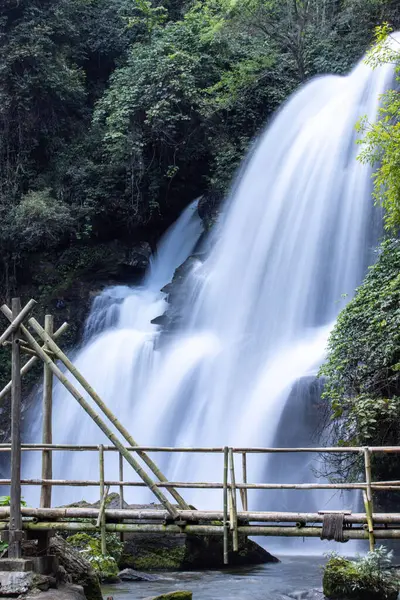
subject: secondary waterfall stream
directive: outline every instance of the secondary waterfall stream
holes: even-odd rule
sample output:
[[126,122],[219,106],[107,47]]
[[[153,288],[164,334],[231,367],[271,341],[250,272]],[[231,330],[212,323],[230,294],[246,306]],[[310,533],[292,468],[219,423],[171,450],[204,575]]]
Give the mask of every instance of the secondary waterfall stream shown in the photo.
[[[347,293],[350,298],[371,262],[380,229],[380,217],[371,200],[371,170],[358,162],[354,124],[365,113],[372,122],[376,117],[380,96],[392,79],[391,65],[374,71],[361,62],[347,77],[323,76],[308,83],[286,103],[254,146],[237,179],[209,242],[211,249],[205,260],[195,260],[187,282],[180,326],[166,336],[151,321],[166,309],[165,295],[159,291],[171,278],[174,271],[193,251],[202,232],[195,205],[188,208],[161,243],[148,274],[140,287],[119,286],[105,290],[95,299],[87,324],[85,342],[75,361],[80,371],[142,445],[209,446],[271,446],[278,443],[312,445],[310,420],[305,418],[305,387],[323,359],[327,337]],[[105,442],[103,435],[68,394],[57,385],[54,433],[55,443],[85,444]],[[222,481],[221,457],[176,455],[169,459],[156,458],[171,480]],[[289,480],[298,475],[298,482],[314,479],[309,467],[310,457],[306,455],[291,463],[290,457],[275,463],[259,456],[250,458],[249,481]],[[55,461],[54,478],[97,479],[97,455],[70,454]],[[221,507],[221,492],[183,491],[186,499],[202,508]],[[97,488],[56,490],[54,500],[55,504],[78,499],[98,499]],[[268,507],[289,507],[288,495],[265,494]],[[307,493],[307,511],[324,507],[329,498]],[[116,479],[116,462],[108,456],[107,473]],[[129,501],[143,501],[143,492],[128,491]]]

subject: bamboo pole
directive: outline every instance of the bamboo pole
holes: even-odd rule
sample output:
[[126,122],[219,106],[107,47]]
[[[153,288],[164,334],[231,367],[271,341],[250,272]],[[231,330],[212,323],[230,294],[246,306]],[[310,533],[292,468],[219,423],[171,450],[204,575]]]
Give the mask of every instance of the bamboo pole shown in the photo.
[[[123,458],[121,454],[119,454],[119,477],[120,481],[124,481],[124,471]],[[124,486],[120,484],[119,491],[119,499],[120,509],[123,510],[124,508]],[[120,541],[123,542],[124,540],[124,534],[120,532]]]
[[[253,511],[255,512],[237,512],[238,525],[252,521],[277,523],[286,522],[295,523],[299,522],[306,523],[323,523],[323,514],[313,513],[266,512]],[[41,520],[72,518],[84,518],[97,519],[100,509],[87,507],[71,508],[41,508],[21,507],[22,517],[29,517]],[[107,508],[105,512],[107,518],[121,520],[129,519],[138,520],[156,520],[165,521],[170,514],[164,509],[128,509],[111,509]],[[184,511],[178,510],[180,521],[223,521],[223,511],[206,511],[196,510]],[[400,524],[400,513],[375,513],[373,516],[375,524],[382,525]],[[362,525],[367,523],[367,513],[344,514],[344,524],[358,524]],[[0,507],[0,520],[10,517],[10,507]]]
[[[223,535],[224,527],[215,525],[190,525],[136,524],[128,524],[106,523],[106,532],[152,533],[167,534],[180,534],[184,533],[195,535]],[[322,527],[304,527],[300,529],[296,527],[274,526],[259,526],[239,526],[239,534],[250,536],[308,537],[320,538],[322,533]],[[23,521],[23,529],[34,531],[81,531],[96,532],[96,523],[80,522],[39,522]],[[384,528],[375,530],[376,539],[400,539],[400,529],[391,529]],[[368,532],[361,529],[346,529],[346,538],[351,539],[368,539]],[[0,530],[7,530],[8,523],[0,523]]]
[[[41,338],[49,347],[58,358],[72,374],[94,401],[101,410],[130,445],[137,447],[138,445],[127,429],[123,426],[82,375],[68,358],[34,318],[30,318],[29,323],[31,326]],[[160,481],[167,481],[167,479],[148,455],[141,451],[137,451],[140,457]],[[169,492],[177,502],[180,508],[185,509],[190,509],[180,494],[173,489],[170,489]]]
[[[8,327],[0,337],[0,345],[2,345],[14,332],[18,331],[20,326],[25,318],[29,315],[33,308],[37,304],[35,300],[31,299],[25,306],[21,311],[21,308],[19,312],[16,316],[13,310],[13,315],[11,323]],[[14,343],[18,345],[18,340],[19,336],[13,339]],[[13,301],[17,300],[14,297]]]
[[[236,483],[237,488],[260,490],[268,489],[290,489],[301,490],[326,489],[349,490],[362,490],[366,489],[366,484],[292,484],[246,484]],[[151,480],[152,489],[163,488],[202,489],[223,489],[224,484],[216,482],[209,483],[203,482],[155,482]],[[61,480],[25,479],[21,481],[22,485],[40,485],[44,484],[48,485],[67,486],[99,486],[99,480]],[[143,481],[122,481],[114,480],[105,482],[107,485],[114,486],[143,487],[150,487],[150,484],[140,475]],[[396,491],[400,490],[400,486],[387,486],[371,485],[371,490],[382,491]],[[132,458],[128,452],[129,460],[125,454],[125,449],[119,440],[112,434],[118,444],[118,448],[124,449],[124,456],[129,463]],[[10,485],[10,479],[0,479],[0,485]],[[145,472],[144,476],[149,479]],[[142,473],[140,465],[138,466]]]
[[224,565],[228,565],[229,563],[228,531],[228,486],[227,488],[228,480],[228,461],[229,451],[227,446],[224,449],[223,484],[223,559]]
[[100,506],[99,513],[97,521],[96,526],[101,528],[101,551],[103,556],[107,555],[106,538],[106,528],[105,530],[106,520],[104,511],[106,504],[106,498],[108,494],[109,486],[107,486],[107,493],[105,493],[105,477],[104,454],[104,449],[103,445],[99,445],[99,462],[100,484]]
[[[31,349],[28,345],[20,340],[18,340],[18,343],[20,347],[21,352],[22,352],[31,356],[39,358],[35,351]],[[3,342],[3,347],[6,346],[12,346],[12,342],[8,341]],[[54,354],[44,349],[47,354],[52,358],[54,358]]]
[[[247,465],[246,452],[242,452],[242,475],[243,483],[247,485]],[[245,489],[240,489],[240,490],[242,505],[244,511],[248,511],[248,499],[247,490]]]
[[[43,395],[43,429],[42,440],[44,444],[52,444],[52,403],[53,381],[53,376],[52,372],[46,364],[44,364]],[[44,450],[42,454],[42,479],[52,479],[52,450]],[[51,507],[52,486],[42,486],[40,502],[40,507],[45,508]],[[45,315],[45,328],[47,333],[52,337],[54,330],[54,321],[52,315]],[[43,348],[44,352],[47,349]]]
[[19,325],[27,313],[34,305],[31,300],[22,312],[19,298],[12,298],[12,324],[2,337],[6,339],[5,335],[9,329],[12,336],[12,374],[11,378],[12,382],[11,405],[11,480],[10,503],[9,542],[8,557],[17,559],[21,557],[22,525],[21,502],[21,398],[20,351],[18,343],[19,333]]
[[[177,518],[177,512],[175,508],[168,500],[138,463],[125,448],[121,442],[104,422],[96,412],[67,378],[45,353],[27,329],[23,326],[21,326],[24,335],[31,346],[38,354],[44,363],[47,364],[53,373],[61,382],[108,438],[120,451],[142,480],[150,489],[168,511],[173,519]],[[44,341],[48,342],[48,340],[52,341],[50,337],[46,335]]]
[[[124,472],[123,457],[120,453],[119,456],[119,478],[121,482],[124,481]],[[119,491],[120,509],[124,509],[124,486],[120,484]]]
[[[171,453],[218,453],[223,454],[224,447],[181,447],[159,446],[125,446],[128,451],[135,451]],[[77,451],[84,450],[98,452],[98,446],[94,445],[80,445],[54,444],[47,447],[56,450],[64,450]],[[277,448],[273,449],[274,453],[284,452],[301,453],[306,450],[309,452],[321,453],[325,451],[330,451],[340,453],[342,449],[341,447],[323,449],[319,448],[306,448],[308,449],[296,448],[287,449]],[[386,453],[390,454],[395,453],[400,453],[400,447],[378,446],[380,447],[369,447],[370,453]],[[22,445],[22,450],[41,450],[46,449],[46,445],[40,444],[31,443]],[[363,447],[355,447],[353,448],[344,448],[344,452],[350,452],[358,453],[363,452]],[[400,485],[400,479],[392,482],[372,482],[373,485],[390,485],[394,483]],[[10,443],[0,443],[0,451],[5,451],[10,448]],[[104,450],[109,451],[120,452],[115,446],[110,446],[104,445]],[[253,451],[251,449],[240,449],[240,453]],[[232,449],[235,454],[235,448]]]
[[365,473],[366,477],[367,489],[363,493],[365,508],[367,516],[368,528],[370,551],[373,551],[375,546],[374,534],[373,519],[373,506],[372,489],[371,480],[372,482],[370,453],[369,448],[365,447],[363,452],[364,452]]
[[236,486],[235,473],[234,458],[233,453],[231,447],[229,450],[230,471],[231,483],[231,495],[232,509],[233,549],[234,552],[238,552],[239,547],[238,544],[238,534],[237,511],[237,503]]
[[[21,369],[21,376],[25,375],[25,374],[31,370],[34,365],[38,362],[39,358],[35,352],[35,356],[28,361]],[[65,332],[68,327],[68,323],[64,323],[54,334],[53,339],[57,339]],[[3,389],[0,393],[0,402],[11,390],[11,380]],[[3,313],[7,315],[4,309],[7,308],[7,311],[9,311],[8,307],[3,306],[1,309]]]

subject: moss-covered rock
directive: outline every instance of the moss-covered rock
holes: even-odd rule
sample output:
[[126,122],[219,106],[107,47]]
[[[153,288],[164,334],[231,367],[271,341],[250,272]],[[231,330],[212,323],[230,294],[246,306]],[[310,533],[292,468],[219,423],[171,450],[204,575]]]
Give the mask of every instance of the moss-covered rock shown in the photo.
[[107,534],[107,554],[103,555],[101,549],[101,539],[97,532],[93,534],[79,533],[67,538],[68,543],[85,557],[103,582],[113,582],[118,581],[118,575],[119,571],[118,562],[120,558],[122,549],[122,545],[115,534]]
[[348,560],[339,556],[335,556],[328,561],[324,571],[323,582],[323,591],[326,597],[333,600],[397,600],[399,588],[394,575],[378,569],[372,568],[366,568],[362,561],[358,562]]
[[146,600],[192,600],[193,597],[192,592],[186,591],[173,591],[175,592],[171,592],[154,597],[150,597],[143,599]]
[[[125,534],[124,552],[121,557],[120,564],[121,568],[131,568],[143,571],[154,570],[179,570],[223,568],[223,541],[222,536],[203,536],[184,534],[179,535],[173,534]],[[239,537],[239,551],[234,553],[230,547],[229,558],[229,566],[240,566],[262,564],[279,561],[259,545],[243,536]]]

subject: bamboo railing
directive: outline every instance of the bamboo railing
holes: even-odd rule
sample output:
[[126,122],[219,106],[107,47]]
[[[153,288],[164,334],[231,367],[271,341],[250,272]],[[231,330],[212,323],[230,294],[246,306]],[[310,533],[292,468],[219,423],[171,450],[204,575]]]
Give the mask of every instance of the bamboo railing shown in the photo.
[[[0,400],[11,390],[13,424],[11,444],[0,443],[0,453],[11,453],[11,478],[0,479],[0,486],[11,486],[11,507],[0,507],[0,535],[10,541],[11,557],[20,557],[23,531],[29,531],[31,536],[56,531],[100,531],[102,552],[106,553],[106,532],[123,533],[127,532],[210,535],[222,536],[224,564],[228,564],[230,548],[237,553],[243,536],[322,537],[327,510],[311,513],[250,510],[248,491],[277,490],[361,490],[366,513],[343,512],[344,539],[366,539],[373,549],[376,539],[400,539],[400,513],[374,513],[373,497],[376,492],[400,492],[400,481],[373,481],[370,457],[380,453],[400,453],[400,447],[332,447],[300,448],[200,447],[181,448],[161,446],[140,446],[83,377],[55,342],[67,328],[66,323],[54,332],[52,316],[46,315],[44,329],[30,314],[36,303],[32,299],[22,310],[18,299],[13,299],[12,310],[4,305],[0,309],[11,324],[0,337],[0,343],[12,349],[12,379],[0,393]],[[278,483],[249,481],[249,459],[256,454],[273,454],[277,453],[356,454],[364,461],[365,481],[342,482]],[[60,381],[110,441],[112,445],[73,445],[52,443],[52,390],[54,377]],[[221,481],[169,481],[149,455],[155,453],[189,453],[221,456]],[[43,409],[43,430],[42,443],[21,444],[21,378],[40,359],[44,364]],[[52,469],[55,454],[62,452],[98,452],[99,472],[98,479],[54,479]],[[51,507],[53,486],[82,487],[99,487],[100,508]],[[222,490],[220,507],[212,511],[198,510],[188,506],[178,489]],[[124,492],[126,487],[148,487],[161,504],[152,508],[124,507]],[[40,452],[42,457],[41,478],[21,479],[21,455],[26,452]],[[39,486],[41,490],[40,507],[20,507],[21,486]],[[58,359],[102,411],[97,413],[55,363]],[[105,467],[105,454],[118,452],[118,467],[112,478],[108,478]],[[119,508],[107,508],[107,498],[112,487],[119,491]],[[137,478],[125,478],[124,461],[133,468]],[[23,353],[29,358],[25,365],[20,365]],[[105,418],[113,425],[122,439],[113,432]],[[240,477],[235,462],[235,456],[241,464]],[[37,341],[28,327],[39,337]],[[175,504],[165,495],[170,494]],[[28,318],[27,327],[22,323]],[[143,469],[140,460],[148,470]]]

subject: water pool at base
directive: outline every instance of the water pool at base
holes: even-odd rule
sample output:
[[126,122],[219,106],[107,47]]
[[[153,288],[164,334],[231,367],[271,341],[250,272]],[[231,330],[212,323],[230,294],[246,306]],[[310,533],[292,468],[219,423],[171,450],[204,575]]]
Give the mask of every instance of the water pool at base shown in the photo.
[[[185,572],[165,573],[159,575],[164,579],[154,582],[138,582],[126,583],[105,587],[103,593],[105,598],[111,597],[115,600],[140,600],[176,590],[189,590],[193,592],[193,600],[290,600],[290,598],[322,598],[322,594],[313,594],[312,590],[320,589],[322,585],[322,567],[324,563],[324,558],[320,556],[294,557],[283,556],[280,563],[222,571]],[[311,594],[304,595],[299,593],[307,591]]]

